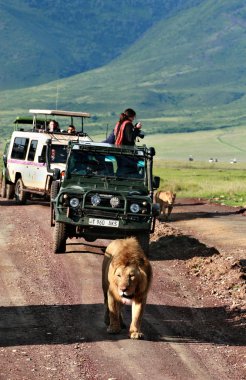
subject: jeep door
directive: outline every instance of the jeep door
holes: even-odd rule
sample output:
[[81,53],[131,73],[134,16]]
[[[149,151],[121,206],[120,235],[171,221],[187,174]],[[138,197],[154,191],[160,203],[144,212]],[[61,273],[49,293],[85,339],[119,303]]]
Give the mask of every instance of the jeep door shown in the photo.
[[28,158],[29,169],[31,174],[30,179],[31,181],[28,187],[32,189],[36,189],[43,192],[46,188],[47,178],[48,173],[47,170],[47,164],[45,159],[47,146],[45,141],[33,139],[30,143],[29,147]]
[[41,177],[42,169],[45,165],[44,163],[40,163],[38,162],[38,158],[37,149],[40,142],[35,137],[31,139],[30,140],[30,141],[27,152],[25,170],[23,170],[23,182],[25,186],[26,187],[32,189],[38,189],[42,190],[45,186],[41,184],[45,181],[42,181],[40,177]]
[[43,156],[42,150],[46,148],[46,146],[42,140],[41,141],[33,139],[30,142],[27,160],[29,168],[30,180],[28,187],[32,189],[36,189],[42,191],[44,190],[46,185],[47,171],[46,163],[42,160],[39,159],[40,156],[44,157]]

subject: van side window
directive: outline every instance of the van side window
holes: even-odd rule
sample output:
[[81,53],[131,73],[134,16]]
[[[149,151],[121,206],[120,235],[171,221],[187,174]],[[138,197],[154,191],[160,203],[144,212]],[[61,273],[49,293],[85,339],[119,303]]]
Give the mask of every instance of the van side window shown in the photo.
[[46,162],[46,155],[47,147],[45,144],[42,149],[41,156],[43,158],[43,162]]
[[37,140],[32,140],[30,144],[30,146],[28,156],[28,161],[34,161],[35,154],[38,142]]
[[11,158],[22,159],[24,160],[26,156],[29,140],[28,138],[20,137],[16,137],[14,141],[14,142],[11,154]]
[[66,163],[67,155],[67,146],[65,145],[52,144],[51,147],[51,162],[54,163]]

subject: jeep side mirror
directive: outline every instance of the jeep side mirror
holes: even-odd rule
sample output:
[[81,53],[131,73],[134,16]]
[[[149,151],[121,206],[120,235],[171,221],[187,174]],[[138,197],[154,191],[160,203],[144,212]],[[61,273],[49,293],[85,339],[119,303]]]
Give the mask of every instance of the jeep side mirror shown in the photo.
[[41,156],[38,156],[38,162],[41,163],[45,163],[46,162],[45,157]]
[[60,180],[60,169],[56,168],[53,170],[53,180],[54,180],[57,181],[55,180]]
[[155,156],[156,152],[155,153],[155,148],[154,147],[150,147],[148,150],[148,152],[151,157]]
[[159,188],[160,184],[160,177],[158,176],[154,176],[153,179],[153,184],[152,182],[153,188],[154,189],[155,189]]

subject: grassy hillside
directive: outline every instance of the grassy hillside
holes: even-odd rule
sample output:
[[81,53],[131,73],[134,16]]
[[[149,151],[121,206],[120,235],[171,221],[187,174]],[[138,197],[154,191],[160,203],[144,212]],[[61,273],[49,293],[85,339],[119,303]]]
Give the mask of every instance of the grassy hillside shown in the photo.
[[0,11],[1,23],[0,34],[1,50],[0,63],[1,71],[0,75],[1,89],[26,87],[43,83],[53,80],[66,77],[98,67],[106,64],[119,55],[139,38],[149,28],[163,17],[167,17],[171,12],[175,12],[201,0],[123,0],[73,0],[69,1],[51,0],[0,0]]
[[94,116],[89,127],[93,133],[105,130],[107,123],[111,129],[123,108],[130,107],[136,108],[137,115],[143,122],[144,127],[149,133],[180,132],[215,129],[242,126],[246,125],[246,100],[244,83],[246,79],[245,61],[246,53],[245,27],[246,19],[246,4],[241,0],[216,0],[204,0],[201,4],[180,12],[160,21],[141,38],[123,55],[106,66],[62,80],[31,88],[0,92],[2,110],[0,114],[0,134],[6,134],[7,127],[16,115],[25,113],[29,108],[61,108],[91,112]]
[[188,162],[189,155],[193,157],[194,161],[204,162],[208,162],[210,158],[217,158],[219,162],[230,163],[235,157],[239,163],[246,163],[246,148],[245,144],[246,138],[246,131],[245,127],[239,127],[237,128],[219,129],[211,131],[202,131],[190,133],[164,134],[147,135],[143,141],[149,146],[154,146],[157,153],[156,158],[168,161],[176,161]]

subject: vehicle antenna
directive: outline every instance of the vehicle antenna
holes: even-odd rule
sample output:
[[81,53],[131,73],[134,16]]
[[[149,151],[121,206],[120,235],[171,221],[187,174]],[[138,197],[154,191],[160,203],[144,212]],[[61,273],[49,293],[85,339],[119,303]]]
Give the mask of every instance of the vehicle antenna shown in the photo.
[[56,95],[56,111],[58,108],[58,99],[59,93],[58,88],[58,84],[57,82]]

